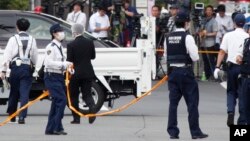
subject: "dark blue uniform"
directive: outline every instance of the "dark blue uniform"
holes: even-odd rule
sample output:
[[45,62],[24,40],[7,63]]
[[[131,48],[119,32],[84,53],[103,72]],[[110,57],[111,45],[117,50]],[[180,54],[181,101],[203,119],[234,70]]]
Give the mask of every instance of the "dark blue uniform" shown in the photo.
[[242,81],[242,93],[241,93],[243,109],[245,113],[244,112],[245,116],[246,124],[250,125],[250,92],[249,94],[250,90],[250,49],[249,47],[250,43],[250,39],[247,39],[245,45],[244,44],[243,55],[243,62],[240,69]]
[[[166,39],[167,53],[168,75],[169,73],[168,87],[170,92],[169,97],[170,104],[169,107],[169,114],[168,125],[167,130],[171,138],[179,138],[179,129],[177,126],[177,110],[178,104],[180,100],[183,96],[187,105],[189,114],[188,119],[192,138],[204,138],[208,135],[203,134],[199,126],[199,111],[198,113],[199,94],[198,85],[195,79],[192,66],[192,60],[187,52],[186,41],[187,33],[183,30],[184,31],[178,29],[177,31],[170,33]],[[197,54],[198,56],[198,51]]]
[[[10,39],[7,45],[4,55],[4,62],[9,62],[9,68],[11,69],[10,76],[10,94],[8,104],[7,113],[12,114],[17,110],[18,101],[20,98],[21,107],[28,103],[29,99],[29,95],[32,84],[32,75],[33,71],[32,66],[34,66],[36,62],[37,58],[37,52],[36,43],[35,39],[30,36],[25,32],[20,32],[20,33],[10,38]],[[19,113],[19,123],[23,124],[25,123],[24,118],[26,118],[27,114],[27,109],[24,110]],[[15,117],[11,121],[15,122]]]

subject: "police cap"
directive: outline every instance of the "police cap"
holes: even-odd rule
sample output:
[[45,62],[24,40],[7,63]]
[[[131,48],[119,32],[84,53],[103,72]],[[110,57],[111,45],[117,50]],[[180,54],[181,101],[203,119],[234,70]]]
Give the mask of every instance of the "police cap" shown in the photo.
[[234,21],[237,26],[242,27],[244,26],[246,20],[244,15],[240,13],[238,14],[234,17]]
[[187,13],[183,12],[178,12],[176,16],[176,19],[175,20],[179,22],[189,22],[190,20],[189,15]]
[[27,31],[30,26],[30,22],[26,19],[25,18],[21,18],[19,19],[18,19],[16,23],[17,27],[19,30],[20,31]]
[[52,34],[58,32],[63,31],[63,29],[60,25],[60,24],[57,23],[57,24],[52,25],[50,28],[50,33]]

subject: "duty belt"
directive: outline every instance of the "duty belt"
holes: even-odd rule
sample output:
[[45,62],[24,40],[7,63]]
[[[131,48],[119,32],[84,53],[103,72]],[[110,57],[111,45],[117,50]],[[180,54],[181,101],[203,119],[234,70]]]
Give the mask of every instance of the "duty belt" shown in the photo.
[[250,78],[250,74],[241,74],[241,77],[246,78]]
[[47,73],[52,73],[63,74],[63,71],[58,69],[52,69],[46,68],[45,71]]

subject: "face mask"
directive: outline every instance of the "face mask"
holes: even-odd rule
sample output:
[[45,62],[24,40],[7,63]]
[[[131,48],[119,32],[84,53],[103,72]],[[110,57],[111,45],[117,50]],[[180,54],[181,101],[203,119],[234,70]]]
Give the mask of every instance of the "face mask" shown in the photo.
[[57,34],[57,38],[60,42],[61,41],[65,38],[65,33],[63,32],[58,32]]

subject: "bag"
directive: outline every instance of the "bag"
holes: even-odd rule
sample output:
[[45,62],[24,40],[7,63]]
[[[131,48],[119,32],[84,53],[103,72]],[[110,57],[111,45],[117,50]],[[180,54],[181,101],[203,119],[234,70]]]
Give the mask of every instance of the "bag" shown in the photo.
[[39,70],[38,72],[39,78],[43,80],[44,76],[44,71],[45,65],[42,65],[42,66]]

